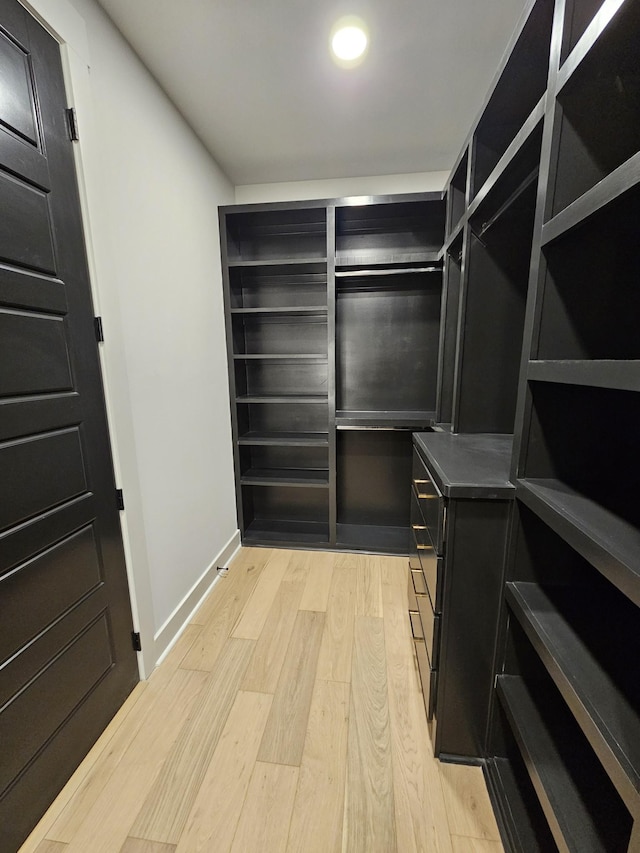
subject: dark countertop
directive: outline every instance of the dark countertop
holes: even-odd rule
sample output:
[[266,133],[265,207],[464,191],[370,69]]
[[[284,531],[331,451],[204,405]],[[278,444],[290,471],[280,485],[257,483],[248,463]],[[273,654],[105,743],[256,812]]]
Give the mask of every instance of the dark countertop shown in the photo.
[[513,436],[493,434],[424,433],[414,433],[414,443],[444,497],[496,499],[514,499],[516,487],[509,480]]

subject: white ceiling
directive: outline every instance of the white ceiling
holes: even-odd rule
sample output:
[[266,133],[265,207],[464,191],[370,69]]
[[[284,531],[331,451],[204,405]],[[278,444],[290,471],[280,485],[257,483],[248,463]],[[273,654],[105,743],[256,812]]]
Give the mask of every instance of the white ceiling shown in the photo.
[[[99,0],[235,185],[446,170],[450,168],[479,109],[526,0],[257,0]],[[371,48],[365,61],[358,69],[344,70],[333,65],[328,52],[329,30],[336,19],[345,14],[357,14],[369,24]]]

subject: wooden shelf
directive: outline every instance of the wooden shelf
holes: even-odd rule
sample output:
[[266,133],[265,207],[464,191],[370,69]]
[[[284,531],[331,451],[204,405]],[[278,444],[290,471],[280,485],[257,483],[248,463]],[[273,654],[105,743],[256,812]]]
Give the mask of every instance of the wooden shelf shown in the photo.
[[517,480],[516,496],[636,605],[640,607],[640,531],[637,527],[591,499],[558,480],[529,480]]
[[529,362],[527,376],[529,380],[564,384],[588,386],[630,391],[640,391],[640,360],[611,360],[535,360]]
[[640,182],[640,152],[638,152],[548,221],[543,225],[541,242],[543,246],[550,243],[582,223],[602,209],[624,195]]
[[375,277],[378,276],[400,276],[416,274],[437,273],[442,273],[442,263],[438,261],[426,266],[419,265],[413,266],[387,266],[378,268],[374,267],[367,269],[356,268],[348,270],[338,270],[335,274],[336,278],[346,278],[344,279]]
[[435,418],[435,411],[397,411],[377,412],[342,410],[337,410],[336,415],[336,425],[338,429],[360,428],[381,429],[417,429],[430,427]]
[[263,315],[268,316],[290,315],[295,316],[320,316],[328,314],[328,309],[326,305],[319,305],[317,306],[292,306],[274,307],[242,308],[232,308],[230,312],[232,315],[255,316],[259,317]]
[[247,361],[251,360],[262,361],[272,360],[287,361],[299,361],[326,362],[329,357],[325,354],[320,353],[316,354],[290,353],[288,354],[234,354],[233,359],[239,361]]
[[548,853],[554,846],[553,839],[531,783],[520,757],[516,756],[518,763],[518,775],[509,759],[492,757],[486,761],[485,770],[487,785],[494,807],[502,835],[506,834],[508,841],[504,849],[527,853]]
[[275,546],[289,547],[292,543],[307,546],[315,545],[327,547],[329,539],[329,527],[327,523],[317,522],[286,520],[273,520],[255,519],[245,530],[243,540],[244,545],[261,544],[267,544]]
[[320,404],[328,402],[328,394],[306,395],[243,395],[236,397],[236,403],[249,404],[253,403],[260,404],[277,404],[300,403]]
[[238,437],[238,444],[244,446],[328,446],[328,434],[320,432],[258,432],[254,431],[243,434]]
[[[614,680],[542,588],[534,583],[511,582],[506,584],[506,600],[555,683],[576,720],[625,803],[631,809],[636,807],[640,790],[640,719],[637,708],[632,706],[626,694]],[[573,606],[579,609],[588,595],[579,596],[574,588],[568,588],[567,597],[571,597]]]
[[249,469],[241,474],[240,481],[243,486],[248,485],[268,486],[275,485],[284,485],[296,487],[328,488],[329,483],[328,476],[328,470],[320,469]]
[[337,545],[342,548],[368,552],[404,555],[408,555],[409,543],[409,527],[392,527],[376,525],[369,525],[347,524],[337,523]]
[[[558,743],[557,734],[550,732],[544,719],[522,678],[502,675],[497,677],[497,694],[505,711],[546,817],[559,849],[571,853],[607,853],[615,848],[609,845],[610,838],[603,836],[597,824],[607,816],[605,802],[598,807],[593,792],[585,797],[585,789],[590,783],[588,771],[589,757],[587,753],[586,766],[570,768],[578,771],[575,779],[566,764],[567,751],[573,745],[566,736]],[[574,752],[571,757],[573,765],[580,764],[580,752]],[[594,805],[600,813],[594,814]]]
[[327,262],[327,256],[319,256],[317,257],[299,257],[264,259],[241,260],[237,259],[229,259],[228,264],[230,268],[239,268],[264,267],[309,265]]
[[360,251],[340,252],[336,253],[336,275],[343,273],[352,273],[356,270],[365,269],[371,271],[387,271],[391,273],[400,270],[405,271],[406,265],[427,266],[439,263],[440,252],[439,247],[437,251],[415,252],[398,252],[387,255],[381,252],[364,250]]

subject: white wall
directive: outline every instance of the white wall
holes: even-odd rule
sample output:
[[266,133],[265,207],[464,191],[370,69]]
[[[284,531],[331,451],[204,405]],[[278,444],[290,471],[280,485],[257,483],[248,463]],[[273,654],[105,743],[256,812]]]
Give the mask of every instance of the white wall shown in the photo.
[[448,171],[436,171],[393,175],[290,182],[236,186],[235,199],[237,204],[315,199],[334,198],[349,196],[379,195],[436,191],[442,191],[449,175]]
[[[102,354],[117,477],[125,495],[124,529],[134,600],[143,643],[144,669],[148,674],[214,578],[216,561],[226,559],[235,547],[237,536],[217,217],[217,205],[234,202],[233,187],[94,0],[72,0],[73,11],[67,0],[30,0],[55,31],[57,22],[73,36],[64,51],[78,114],[81,137],[81,175],[85,216],[90,226],[90,258],[96,308],[103,316],[106,340]],[[76,36],[85,21],[86,42]]]

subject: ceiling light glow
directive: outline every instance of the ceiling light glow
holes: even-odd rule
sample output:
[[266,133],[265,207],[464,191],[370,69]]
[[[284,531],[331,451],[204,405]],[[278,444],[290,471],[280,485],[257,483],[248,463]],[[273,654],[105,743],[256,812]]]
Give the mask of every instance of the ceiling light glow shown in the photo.
[[336,62],[343,67],[354,67],[363,59],[367,49],[369,40],[365,24],[359,19],[352,16],[340,19],[331,30],[330,43],[331,51]]

